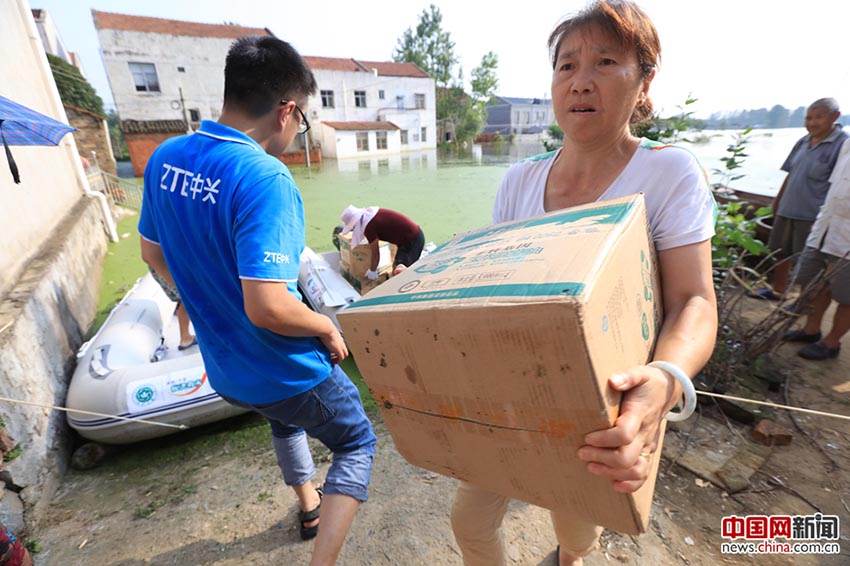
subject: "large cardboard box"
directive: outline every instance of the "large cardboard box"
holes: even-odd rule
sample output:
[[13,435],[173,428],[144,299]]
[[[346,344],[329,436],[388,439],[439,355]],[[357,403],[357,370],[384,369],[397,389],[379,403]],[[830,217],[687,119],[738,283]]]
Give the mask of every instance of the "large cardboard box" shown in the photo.
[[[352,233],[338,236],[340,247],[340,266],[351,275],[357,278],[365,278],[365,272],[371,268],[371,247],[367,244],[363,244],[352,246]],[[392,267],[397,247],[385,241],[379,241],[379,251],[380,255],[377,272],[379,272]]]
[[646,530],[661,448],[653,455],[651,476],[641,490],[631,495],[613,491],[610,480],[590,474],[575,453],[586,433],[611,426],[618,415],[619,395],[607,386],[612,374],[649,360],[661,319],[659,287],[642,194],[490,227],[459,235],[339,313],[338,318],[362,375],[373,393],[398,450],[413,465],[470,482],[542,507],[569,509],[588,520],[620,532],[636,534]]

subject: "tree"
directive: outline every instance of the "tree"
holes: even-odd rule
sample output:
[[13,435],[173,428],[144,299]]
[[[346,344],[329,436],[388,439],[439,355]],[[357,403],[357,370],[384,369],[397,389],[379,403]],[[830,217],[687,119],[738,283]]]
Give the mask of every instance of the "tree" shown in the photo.
[[767,117],[767,128],[783,128],[787,127],[790,113],[787,109],[780,105],[774,105],[769,111]]
[[455,44],[451,39],[450,34],[442,29],[442,15],[439,9],[431,3],[430,10],[423,10],[415,30],[408,28],[399,40],[392,59],[397,62],[409,62],[414,63],[427,72],[435,81],[438,87],[444,87],[448,86],[453,77],[453,69],[458,60],[454,53]]
[[120,129],[120,121],[117,113],[113,108],[106,115],[109,131],[110,139],[114,154],[117,160],[127,159],[129,154],[123,133]]
[[436,119],[453,137],[452,142],[471,140],[481,131],[486,120],[486,106],[494,95],[498,85],[497,73],[498,57],[491,51],[484,55],[480,65],[473,70],[471,83],[472,95],[465,93],[463,87],[463,70],[458,67],[457,76],[455,70],[458,60],[454,52],[455,45],[449,33],[442,29],[442,13],[433,3],[428,10],[423,10],[419,17],[419,22],[415,29],[409,28],[402,35],[393,54],[393,61],[414,63],[424,70],[436,81]]
[[59,92],[60,98],[64,104],[87,110],[100,116],[105,117],[103,102],[89,82],[85,79],[77,68],[58,57],[48,54],[47,57]]
[[473,97],[475,101],[482,104],[486,107],[495,95],[498,85],[497,69],[498,65],[498,57],[494,52],[490,51],[483,56],[480,64],[472,72],[472,77],[471,84]]

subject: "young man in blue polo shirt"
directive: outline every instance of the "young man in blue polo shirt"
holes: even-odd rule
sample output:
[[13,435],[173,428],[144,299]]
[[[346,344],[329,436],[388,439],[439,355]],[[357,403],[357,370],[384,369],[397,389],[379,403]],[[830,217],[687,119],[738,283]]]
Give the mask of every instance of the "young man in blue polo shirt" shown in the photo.
[[[376,439],[357,390],[337,364],[349,355],[344,340],[329,318],[308,309],[301,301],[297,286],[300,254],[305,244],[303,205],[290,171],[277,158],[299,133],[310,128],[302,109],[316,89],[315,79],[299,54],[288,44],[270,36],[240,38],[232,46],[226,59],[224,105],[218,122],[204,121],[197,133],[167,140],[153,154],[146,168],[143,206],[139,226],[143,259],[161,274],[173,280],[192,319],[211,385],[226,400],[262,413],[271,424],[274,447],[286,484],[292,486],[299,499],[302,538],[316,535],[320,503],[322,516],[311,564],[334,564],[360,503],[366,501]],[[310,480],[315,471],[304,432],[323,442],[335,454],[322,491],[317,491]]]

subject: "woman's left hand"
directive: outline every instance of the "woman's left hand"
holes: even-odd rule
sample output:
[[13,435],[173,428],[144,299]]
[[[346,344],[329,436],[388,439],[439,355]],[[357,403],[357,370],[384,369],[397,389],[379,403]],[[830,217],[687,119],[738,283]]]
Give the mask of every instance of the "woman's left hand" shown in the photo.
[[675,380],[662,370],[646,366],[636,366],[623,373],[613,376],[608,382],[613,389],[624,392],[620,405],[620,414],[611,428],[590,433],[585,436],[585,445],[578,450],[579,458],[587,463],[587,468],[591,473],[613,479],[614,490],[626,493],[634,492],[642,486],[649,476],[651,456],[658,448],[660,425],[669,410],[675,403],[679,389]]

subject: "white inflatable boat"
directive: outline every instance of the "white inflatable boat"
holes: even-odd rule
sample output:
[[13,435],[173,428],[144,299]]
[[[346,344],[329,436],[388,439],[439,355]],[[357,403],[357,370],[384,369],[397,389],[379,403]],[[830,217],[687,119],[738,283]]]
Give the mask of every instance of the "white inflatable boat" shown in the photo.
[[[179,335],[174,302],[170,301],[151,275],[147,273],[113,310],[96,335],[81,347],[77,355],[77,367],[70,382],[66,403],[68,423],[85,438],[107,444],[126,444],[167,435],[179,430],[133,419],[193,427],[247,412],[228,404],[215,393],[208,382],[199,348],[193,347],[183,351],[178,351]],[[305,300],[312,309],[328,316],[338,325],[335,313],[360,296],[339,273],[339,252],[319,254],[306,247],[301,258],[298,283]],[[75,409],[112,416],[89,415],[71,411]]]
[[[66,408],[122,417],[191,427],[219,420],[246,412],[225,402],[212,389],[208,382],[199,348],[195,346],[183,351],[178,351],[179,335],[174,302],[170,301],[149,273],[139,280],[135,286],[113,310],[96,335],[81,348],[77,355],[77,366],[68,389]],[[111,417],[90,415],[68,411],[68,423],[86,439],[109,444],[125,444],[172,434],[179,429],[148,423]]]

